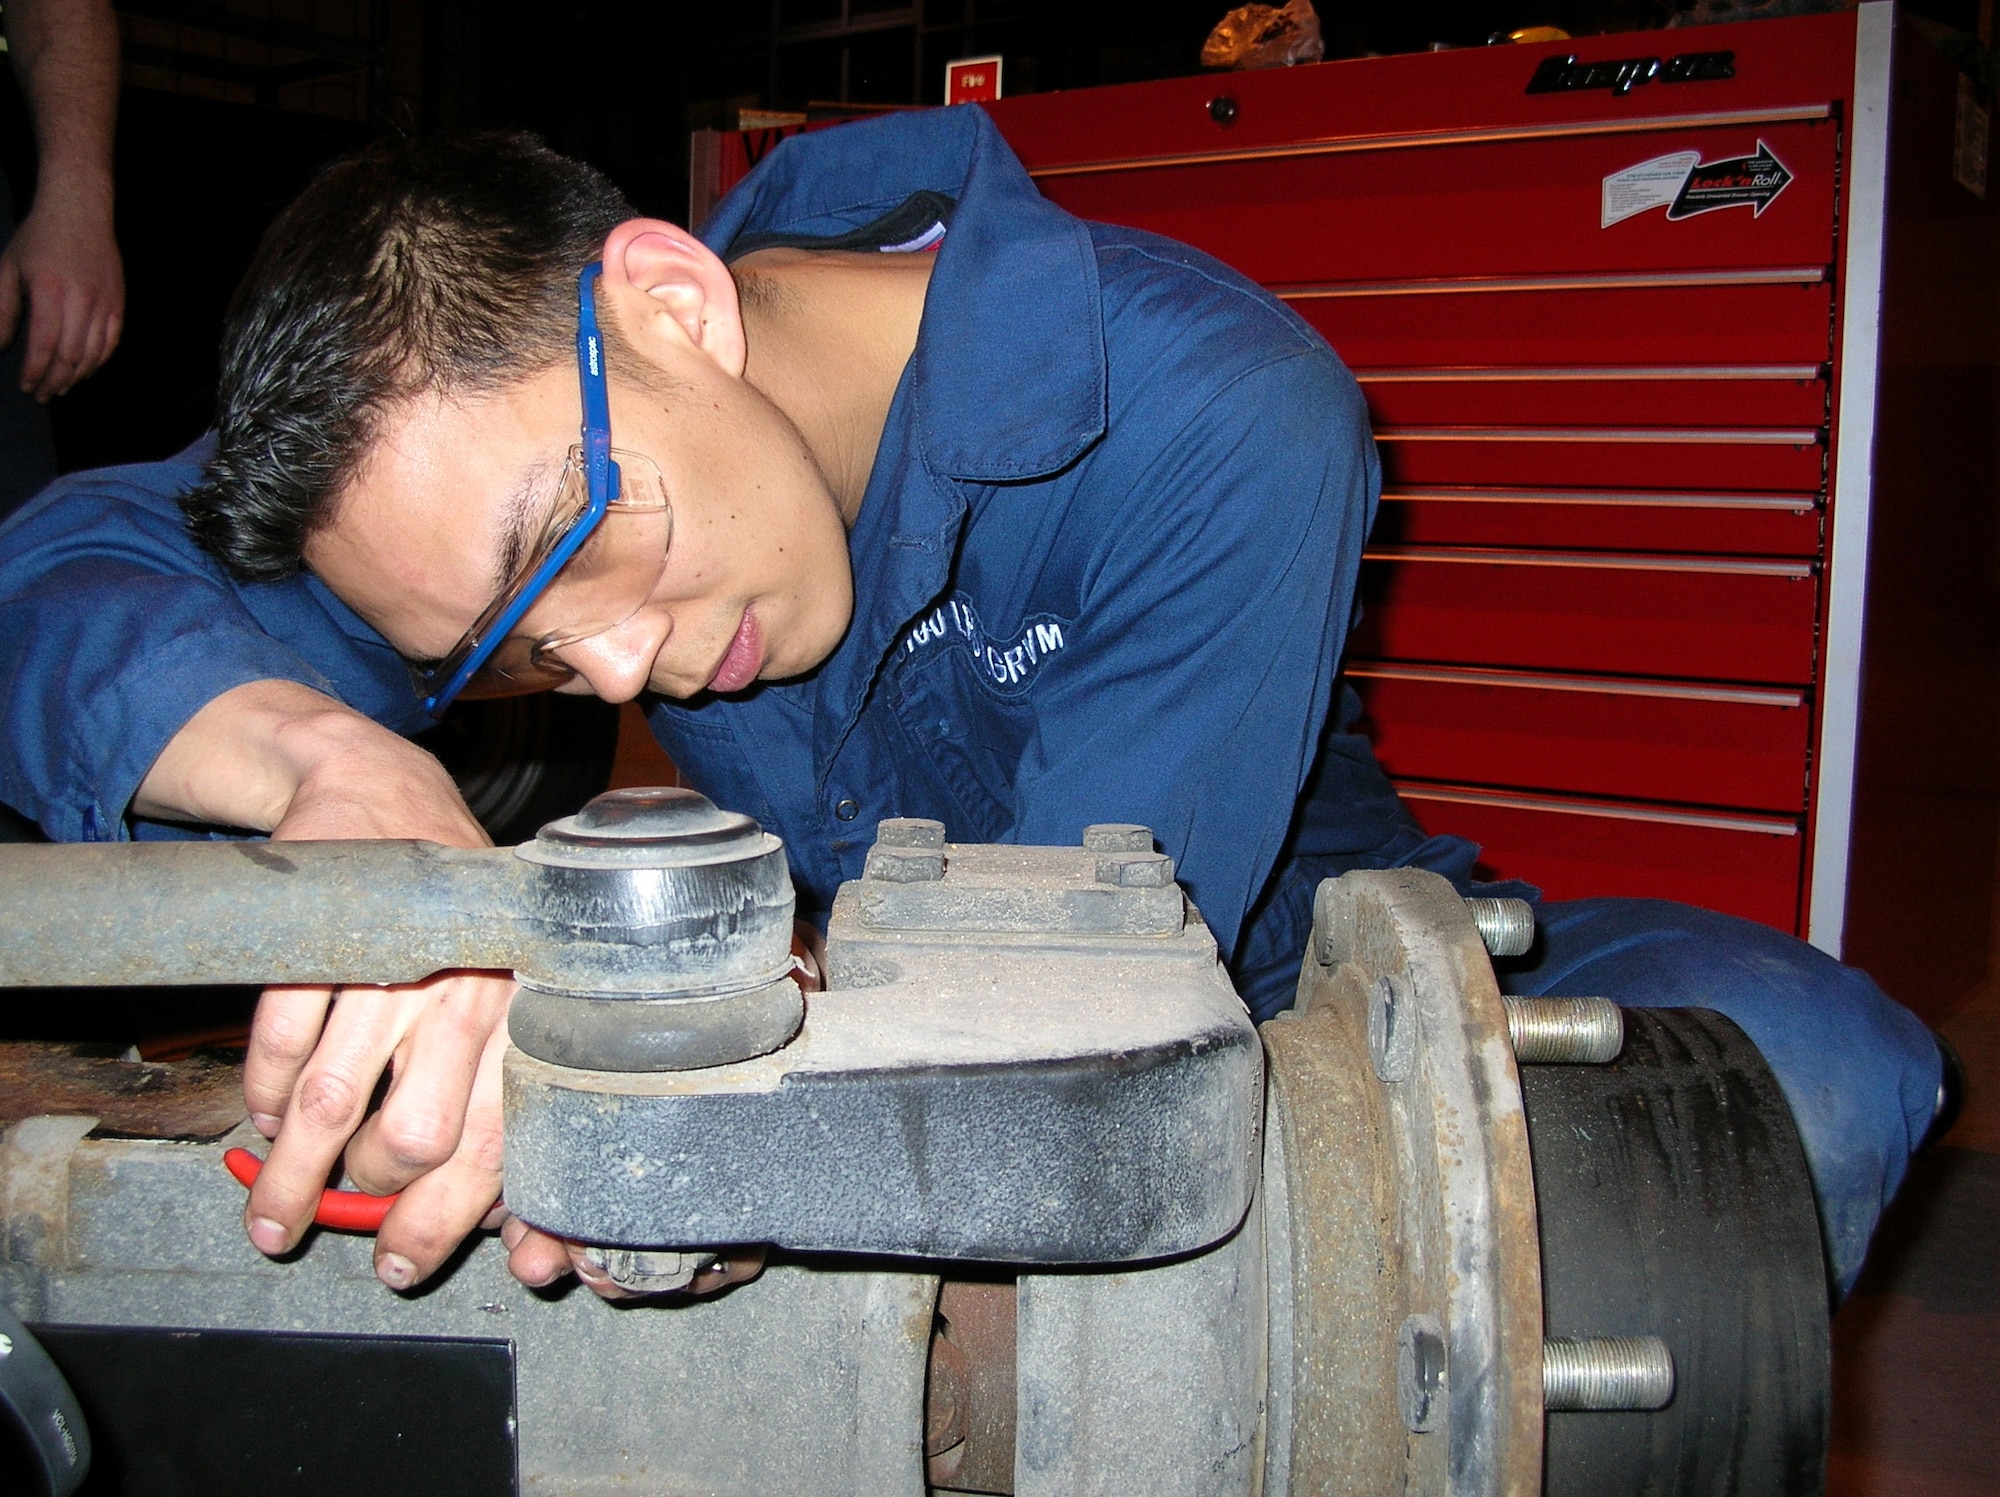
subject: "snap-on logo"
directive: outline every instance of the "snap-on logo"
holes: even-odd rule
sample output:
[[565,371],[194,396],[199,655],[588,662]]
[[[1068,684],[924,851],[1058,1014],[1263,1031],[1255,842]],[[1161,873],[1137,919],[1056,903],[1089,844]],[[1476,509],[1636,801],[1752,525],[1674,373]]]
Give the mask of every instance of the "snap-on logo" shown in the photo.
[[1548,57],[1541,62],[1524,90],[1528,94],[1607,89],[1620,96],[1648,82],[1679,83],[1729,79],[1735,76],[1733,50],[1676,55],[1663,61],[1659,56],[1588,62],[1580,62],[1574,54]]

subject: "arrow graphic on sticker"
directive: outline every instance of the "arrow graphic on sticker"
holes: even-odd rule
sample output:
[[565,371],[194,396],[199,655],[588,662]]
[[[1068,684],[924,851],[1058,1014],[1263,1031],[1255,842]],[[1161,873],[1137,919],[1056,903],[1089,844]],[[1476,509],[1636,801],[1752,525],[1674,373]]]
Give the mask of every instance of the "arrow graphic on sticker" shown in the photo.
[[1761,138],[1753,154],[1702,164],[1696,151],[1683,151],[1649,160],[1603,178],[1601,224],[1605,227],[1662,205],[1670,222],[1721,209],[1749,205],[1758,218],[1794,179],[1794,175],[1778,158]]

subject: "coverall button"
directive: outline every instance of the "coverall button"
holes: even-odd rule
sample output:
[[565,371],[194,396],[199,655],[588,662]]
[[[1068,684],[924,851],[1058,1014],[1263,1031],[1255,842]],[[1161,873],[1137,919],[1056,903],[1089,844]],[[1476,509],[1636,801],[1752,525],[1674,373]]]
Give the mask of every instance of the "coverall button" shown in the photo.
[[850,798],[844,798],[836,804],[834,811],[838,820],[845,822],[851,822],[858,816],[860,807],[857,802]]

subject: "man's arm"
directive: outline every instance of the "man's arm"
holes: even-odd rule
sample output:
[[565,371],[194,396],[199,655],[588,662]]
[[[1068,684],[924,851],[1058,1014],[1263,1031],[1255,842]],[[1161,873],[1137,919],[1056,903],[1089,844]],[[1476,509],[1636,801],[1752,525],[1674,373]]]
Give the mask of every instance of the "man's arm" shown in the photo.
[[125,285],[113,228],[113,138],[119,77],[119,37],[109,0],[7,0],[7,44],[33,121],[38,155],[37,188],[29,211],[0,255],[0,347],[7,347],[18,333],[24,301],[28,315],[21,387],[45,403],[100,367],[117,345],[122,329]]
[[[309,581],[250,586],[233,583],[189,538],[175,499],[199,475],[202,452],[193,450],[172,462],[65,478],[0,530],[0,796],[63,840],[98,840],[167,828],[134,824],[132,816],[264,830],[281,839],[391,836],[479,846],[485,837],[436,760],[383,724],[412,729],[422,721],[405,667],[375,634]],[[454,976],[404,990],[272,990],[261,1005],[247,1077],[247,1101],[267,1135],[285,1131],[250,1200],[258,1244],[278,1250],[302,1236],[327,1176],[344,1151],[356,1181],[383,1192],[410,1185],[377,1239],[378,1260],[391,1282],[421,1279],[487,1214],[498,1191],[498,1067],[512,982],[487,976]],[[546,1282],[568,1266],[564,1247],[522,1227],[510,1241],[515,1269],[531,1282]],[[395,1079],[383,1108],[367,1118],[375,1081],[391,1065]]]

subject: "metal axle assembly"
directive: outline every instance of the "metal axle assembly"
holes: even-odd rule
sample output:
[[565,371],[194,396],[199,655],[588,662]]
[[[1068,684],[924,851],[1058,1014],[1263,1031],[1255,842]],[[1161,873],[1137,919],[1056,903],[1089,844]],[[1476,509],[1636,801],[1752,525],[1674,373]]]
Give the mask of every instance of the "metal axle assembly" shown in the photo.
[[0,984],[404,981],[457,965],[519,973],[505,1078],[508,1205],[537,1226],[590,1243],[632,1283],[671,1288],[718,1247],[772,1244],[765,1275],[710,1301],[669,1295],[631,1309],[521,1290],[487,1239],[420,1295],[397,1298],[372,1281],[366,1240],[322,1232],[292,1261],[269,1263],[240,1239],[241,1194],[215,1158],[227,1143],[96,1137],[91,1118],[31,1117],[0,1138],[0,1300],[36,1325],[444,1338],[503,1346],[514,1367],[519,1471],[526,1490],[772,1493],[1267,1494],[1800,1493],[1820,1490],[1827,1430],[1827,1305],[1813,1202],[1791,1119],[1760,1057],[1729,1021],[1701,1010],[1623,1010],[1595,998],[1503,998],[1491,958],[1532,942],[1532,909],[1515,901],[1465,901],[1434,874],[1354,873],[1320,887],[1295,1009],[1256,1030],[1145,827],[1093,826],[1073,848],[951,845],[937,822],[883,822],[864,878],[841,889],[828,934],[829,990],[803,998],[787,978],[792,894],[777,840],[688,792],[614,792],[519,849],[464,853],[405,842],[0,849]]

